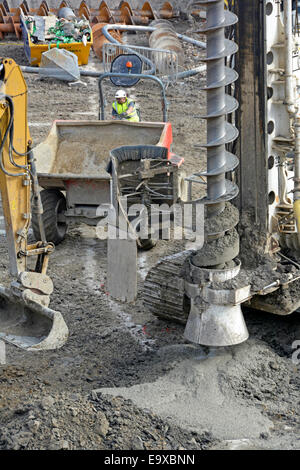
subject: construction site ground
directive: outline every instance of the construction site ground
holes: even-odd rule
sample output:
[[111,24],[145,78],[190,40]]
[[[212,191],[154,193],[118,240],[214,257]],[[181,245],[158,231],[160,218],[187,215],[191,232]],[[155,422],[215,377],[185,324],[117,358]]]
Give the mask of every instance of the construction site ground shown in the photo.
[[[49,274],[55,284],[50,306],[62,313],[70,331],[68,342],[60,350],[34,353],[7,346],[7,364],[0,366],[0,449],[118,450],[123,449],[167,450],[202,449],[300,449],[299,366],[292,359],[294,341],[300,338],[300,314],[296,313],[284,317],[243,309],[250,336],[249,340],[239,346],[224,348],[209,348],[190,344],[183,338],[184,326],[165,322],[151,316],[144,308],[141,296],[143,281],[148,270],[164,256],[182,250],[184,242],[160,241],[153,250],[138,253],[138,275],[139,293],[135,305],[124,304],[111,299],[106,289],[107,244],[96,237],[95,228],[82,225],[72,225],[64,242],[57,247],[49,262]],[[39,80],[38,76],[25,74],[29,92],[28,121],[34,144],[38,144],[47,136],[52,122],[57,119],[89,120],[98,118],[97,80],[83,77],[85,84],[72,86],[55,80]],[[205,82],[205,73],[168,86],[169,119],[173,126],[175,152],[185,159],[186,174],[205,168],[205,157],[193,145],[205,140],[205,122],[198,118],[205,105],[205,95],[201,88]],[[160,91],[152,84],[141,82],[130,93],[140,106],[143,121],[161,121]],[[7,40],[0,46],[1,56],[14,58],[20,65],[27,65],[21,42]],[[0,230],[0,283],[9,285],[7,250],[2,216]],[[185,44],[186,67],[199,66],[200,51]],[[106,82],[107,110],[109,115],[115,89]],[[87,69],[100,70],[101,64],[92,51]],[[189,34],[190,22],[175,25]],[[127,37],[128,43],[137,38]]]

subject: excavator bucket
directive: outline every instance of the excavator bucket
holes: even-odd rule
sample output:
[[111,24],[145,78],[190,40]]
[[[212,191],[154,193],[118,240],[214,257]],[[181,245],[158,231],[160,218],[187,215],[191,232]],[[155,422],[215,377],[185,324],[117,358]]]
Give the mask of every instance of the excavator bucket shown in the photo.
[[28,298],[21,297],[16,294],[10,289],[0,286],[0,339],[6,342],[28,351],[33,351],[57,349],[64,345],[68,336],[68,329],[61,314]]

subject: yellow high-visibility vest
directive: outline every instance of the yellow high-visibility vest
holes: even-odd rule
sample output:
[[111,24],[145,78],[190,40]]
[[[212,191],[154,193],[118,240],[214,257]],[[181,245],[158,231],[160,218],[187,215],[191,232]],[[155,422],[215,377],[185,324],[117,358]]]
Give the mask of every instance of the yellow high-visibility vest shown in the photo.
[[[228,10],[228,0],[224,0],[225,5]],[[232,5],[234,5],[234,0],[232,0]]]
[[117,113],[119,115],[127,111],[129,107],[129,104],[132,103],[133,105],[133,112],[128,115],[127,120],[131,122],[139,122],[139,118],[136,110],[135,103],[127,98],[126,97],[126,101],[123,103],[119,103],[116,101],[112,104],[113,108]]

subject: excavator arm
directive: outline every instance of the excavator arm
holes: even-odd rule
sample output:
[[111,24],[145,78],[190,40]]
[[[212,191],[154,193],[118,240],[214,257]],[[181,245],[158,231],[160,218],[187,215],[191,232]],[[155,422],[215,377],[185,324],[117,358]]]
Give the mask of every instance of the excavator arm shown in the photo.
[[[40,197],[35,165],[31,148],[32,144],[27,121],[27,87],[20,68],[12,59],[4,58],[0,60],[0,186],[3,212],[5,223],[10,272],[13,280],[9,289],[4,287],[0,286],[0,338],[25,349],[54,349],[63,345],[68,335],[68,329],[60,313],[48,308],[53,287],[52,281],[46,273],[49,255],[54,249],[54,245],[47,242],[44,233],[42,218],[43,209]],[[31,204],[33,211],[37,213],[40,226],[41,240],[33,244],[28,244],[28,234],[31,218]]]
[[[26,237],[24,236],[28,231],[30,220],[27,216],[30,212],[30,176],[26,153],[30,137],[27,121],[27,87],[19,68],[11,59],[2,59],[0,66],[0,122],[1,144],[1,160],[0,183],[2,205],[6,227],[6,232],[10,261],[10,271],[13,276],[17,276],[18,273],[26,270],[26,257],[18,256],[18,253],[26,250]],[[16,157],[16,154],[12,151],[11,144],[11,131],[15,135],[14,144],[19,152],[24,155]],[[16,158],[18,168],[10,161],[10,157]]]

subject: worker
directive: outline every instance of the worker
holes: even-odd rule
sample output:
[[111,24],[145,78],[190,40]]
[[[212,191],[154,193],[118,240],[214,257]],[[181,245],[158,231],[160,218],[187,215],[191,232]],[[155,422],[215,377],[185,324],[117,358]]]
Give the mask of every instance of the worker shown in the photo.
[[139,122],[139,116],[134,101],[128,98],[126,92],[123,90],[118,90],[115,95],[116,101],[113,102],[112,107],[112,119],[125,119],[131,122]]

